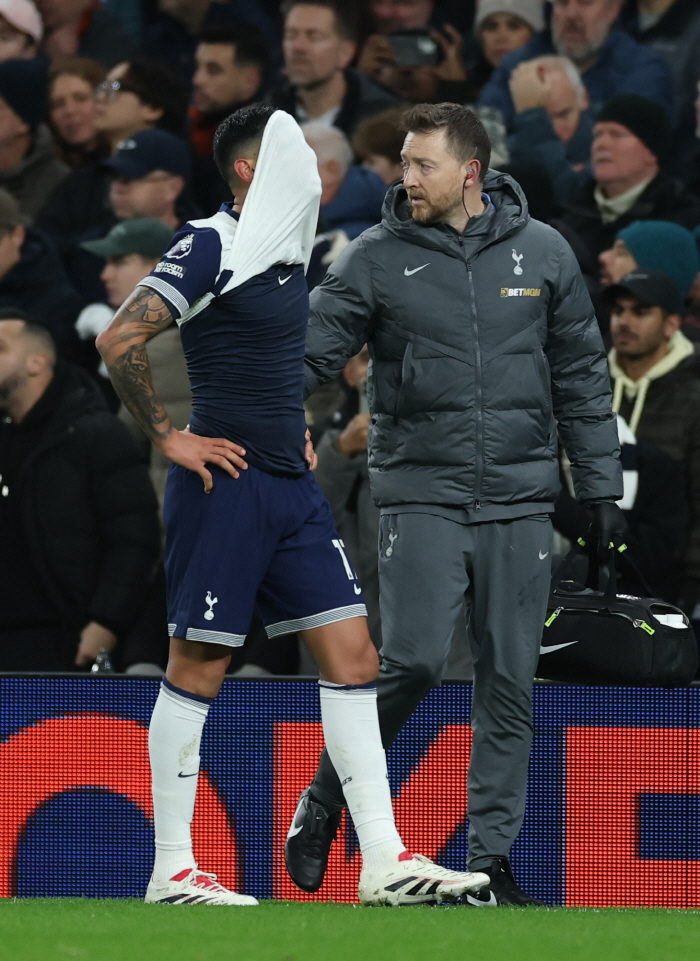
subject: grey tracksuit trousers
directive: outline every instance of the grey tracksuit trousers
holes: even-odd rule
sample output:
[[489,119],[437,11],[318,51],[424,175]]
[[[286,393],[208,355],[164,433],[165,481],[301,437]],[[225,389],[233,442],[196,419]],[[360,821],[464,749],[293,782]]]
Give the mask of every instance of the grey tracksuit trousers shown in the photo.
[[[384,746],[389,747],[424,695],[442,679],[455,624],[465,598],[474,665],[474,685],[471,720],[473,735],[468,781],[469,865],[472,870],[486,865],[491,857],[508,855],[521,826],[524,814],[528,765],[532,735],[531,696],[549,590],[552,528],[547,514],[471,525],[429,513],[383,514],[380,524],[380,601],[383,637],[383,664],[378,681],[378,712]],[[325,750],[311,792],[325,805],[336,808],[344,804],[341,785]]]

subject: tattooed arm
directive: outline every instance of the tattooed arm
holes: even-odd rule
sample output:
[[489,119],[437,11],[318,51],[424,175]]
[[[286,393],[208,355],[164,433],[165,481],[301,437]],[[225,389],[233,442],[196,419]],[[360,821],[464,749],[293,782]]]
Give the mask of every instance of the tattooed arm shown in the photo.
[[155,394],[146,346],[147,341],[168,327],[174,320],[169,309],[158,294],[148,287],[138,286],[97,338],[96,345],[108,369],[114,388],[122,401],[146,435],[170,460],[198,473],[204,481],[205,492],[209,492],[213,486],[212,475],[205,465],[213,463],[221,467],[235,478],[239,476],[236,468],[245,469],[247,465],[243,458],[245,452],[241,447],[226,439],[205,437],[174,429],[166,410]]

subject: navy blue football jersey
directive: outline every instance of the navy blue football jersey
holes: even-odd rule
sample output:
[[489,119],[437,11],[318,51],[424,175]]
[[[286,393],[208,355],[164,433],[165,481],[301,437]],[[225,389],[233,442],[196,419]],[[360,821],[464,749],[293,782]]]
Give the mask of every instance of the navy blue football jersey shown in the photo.
[[304,456],[306,425],[303,404],[303,369],[309,302],[303,264],[277,264],[236,286],[231,254],[239,217],[226,203],[214,217],[188,223],[175,236],[173,245],[142,284],[158,292],[179,324],[193,395],[190,429],[200,435],[226,438],[244,447],[250,464],[271,474],[290,476],[302,474],[309,468]]

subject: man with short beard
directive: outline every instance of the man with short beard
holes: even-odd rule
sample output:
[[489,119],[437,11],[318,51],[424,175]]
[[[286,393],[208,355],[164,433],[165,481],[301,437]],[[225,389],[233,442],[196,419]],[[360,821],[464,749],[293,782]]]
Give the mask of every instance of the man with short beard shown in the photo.
[[[467,598],[474,661],[473,734],[469,772],[469,864],[490,876],[490,893],[466,897],[473,904],[541,905],[517,886],[508,858],[523,819],[532,728],[531,693],[550,585],[551,513],[560,484],[555,421],[571,463],[577,498],[591,509],[593,528],[602,544],[621,543],[625,523],[615,503],[622,495],[618,440],[603,347],[591,303],[571,249],[557,231],[530,218],[523,192],[509,176],[489,170],[490,144],[482,123],[467,107],[421,104],[407,111],[402,159],[404,178],[388,190],[381,224],[364,232],[333,262],[322,284],[313,291],[306,354],[307,393],[339,376],[348,360],[367,343],[372,361],[366,389],[370,407],[369,472],[373,498],[381,510],[379,565],[384,667],[378,681],[379,720],[385,746],[391,745],[423,696],[442,679],[455,626]],[[304,891],[319,890],[343,804],[341,785],[326,753],[314,782],[302,798],[306,821],[296,820],[286,842],[286,862],[290,875]]]
[[274,106],[292,114],[299,123],[317,121],[338,127],[350,138],[359,120],[397,104],[396,98],[382,87],[349,66],[357,51],[358,24],[354,8],[337,0],[285,0],[281,8],[285,18],[283,38],[284,71],[287,81],[286,85],[274,92],[270,99]]
[[673,84],[669,66],[657,52],[632,39],[628,34],[614,28],[623,0],[554,0],[550,26],[534,36],[528,44],[506,56],[485,87],[478,104],[501,110],[507,126],[511,126],[514,119],[514,105],[509,89],[510,75],[518,64],[545,55],[556,54],[569,57],[577,67],[588,92],[592,112],[596,113],[603,104],[617,94],[634,92],[656,101],[671,112],[673,107]]

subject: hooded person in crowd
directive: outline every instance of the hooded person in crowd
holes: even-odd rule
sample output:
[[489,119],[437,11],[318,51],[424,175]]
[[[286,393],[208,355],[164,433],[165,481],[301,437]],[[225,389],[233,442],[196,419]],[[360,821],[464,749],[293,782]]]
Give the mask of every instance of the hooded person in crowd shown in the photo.
[[691,616],[700,598],[700,365],[695,348],[681,331],[682,297],[672,278],[659,271],[638,269],[627,274],[605,291],[605,298],[610,306],[610,324],[613,347],[608,358],[613,387],[613,409],[623,416],[638,439],[658,448],[674,458],[683,467],[688,513],[688,531],[674,585],[677,602]]

